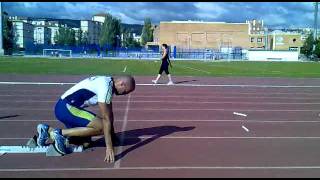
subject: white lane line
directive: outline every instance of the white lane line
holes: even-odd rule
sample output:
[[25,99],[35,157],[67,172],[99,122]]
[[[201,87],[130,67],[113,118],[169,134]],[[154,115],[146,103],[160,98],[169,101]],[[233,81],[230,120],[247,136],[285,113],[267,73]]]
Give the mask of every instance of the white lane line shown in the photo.
[[249,132],[249,128],[248,130],[243,124],[242,127],[245,131]]
[[149,166],[145,167],[123,167],[117,168],[107,167],[85,168],[18,168],[14,169],[12,168],[4,169],[6,168],[0,169],[1,172],[22,172],[26,171],[27,172],[44,171],[48,172],[48,171],[52,172],[57,171],[107,171],[128,170],[169,170],[190,169],[213,169],[211,170],[218,169],[244,169],[242,170],[251,169],[284,169],[288,170],[305,169],[320,169],[320,166],[184,166],[160,167],[152,167]]
[[[123,122],[124,120],[122,127],[121,132],[123,132],[126,130],[126,128],[128,121],[128,115],[130,102],[131,94],[129,94],[127,101],[124,117]],[[114,167],[115,168],[120,168],[121,159],[119,159],[119,160],[115,162]],[[122,134],[120,138],[120,143],[123,144],[125,138],[125,134],[123,133]],[[118,154],[122,153],[123,147],[124,146],[120,146],[118,153]]]
[[[175,84],[172,86],[178,86],[197,87],[248,87],[267,88],[320,88],[320,85],[304,85],[306,86],[298,85],[262,85],[238,84]],[[50,82],[14,82],[2,81],[4,82],[0,82],[0,84],[9,85],[73,85],[77,83],[54,82],[56,83]],[[138,84],[135,85],[139,86],[154,86],[154,84],[148,83],[142,83]],[[156,84],[159,85],[167,86],[167,84]]]
[[[154,98],[189,98],[206,99],[231,99],[235,98],[250,99],[274,99],[278,100],[281,99],[300,100],[319,100],[319,98],[312,97],[308,97],[296,98],[291,96],[285,97],[278,97],[258,96],[243,97],[235,96],[230,96],[220,97],[222,96],[217,97],[213,96],[209,96],[183,95],[134,95],[134,98],[149,98],[147,97]],[[53,97],[55,98],[59,95],[53,95],[55,94],[50,95],[42,94],[28,94],[24,95],[18,94],[4,95],[6,94],[0,94],[0,97]]]
[[[48,94],[48,93],[55,94],[59,94],[64,92],[62,91],[52,91],[48,92],[47,90],[41,89],[34,90],[26,89],[12,90],[11,88],[10,90],[6,89],[0,89],[0,92],[20,93],[33,92]],[[264,94],[275,95],[296,95],[294,96],[301,95],[306,95],[315,97],[316,96],[320,96],[320,93],[306,93],[300,92],[302,93],[296,92],[264,92]],[[261,96],[261,93],[251,92],[235,92],[237,93],[232,92],[228,92],[220,93],[215,92],[211,93],[201,93],[201,95],[213,96],[214,95],[224,95],[226,94],[231,95],[229,94],[236,95],[255,95],[257,94]],[[160,93],[153,91],[153,92],[151,91],[147,93],[142,93],[143,95],[148,94],[158,94]],[[194,93],[179,93],[179,95],[183,94],[187,96],[194,95]],[[135,94],[139,95],[140,94],[139,92],[135,92]],[[3,94],[5,93],[1,93]],[[197,96],[199,96],[198,94]]]
[[[169,101],[163,100],[132,100],[129,102],[134,103],[166,103],[183,104],[187,103],[200,104],[261,104],[261,102],[244,102],[226,101],[183,101],[185,100],[180,101],[176,101],[168,100]],[[17,103],[35,103],[33,102],[42,103],[55,103],[58,101],[54,100],[4,100],[0,99],[0,102]],[[320,102],[311,103],[307,102],[306,103],[292,102],[265,102],[262,104],[279,105],[279,104],[284,105],[288,104],[291,105],[320,105]],[[125,100],[115,100],[111,102],[118,103],[128,102]],[[30,95],[26,95],[24,96],[28,96]],[[11,95],[14,96],[16,95]]]
[[[249,137],[227,136],[163,136],[158,138],[163,139],[314,139],[318,140],[320,139],[320,135],[319,137],[313,136],[265,136]],[[20,138],[16,137],[12,138],[10,137],[1,137],[0,140],[26,140],[30,139],[30,137],[26,138]],[[147,136],[131,137],[126,137],[123,139],[135,139],[139,138],[144,139],[148,139],[154,137],[153,135],[148,135],[150,136],[145,135]]]
[[[181,108],[176,108],[178,109],[172,108],[168,109],[162,108],[132,108],[129,110],[136,111],[241,111],[260,112],[319,112],[320,110],[318,109],[310,109],[306,110],[298,109],[290,109],[286,110],[276,109],[199,109]],[[50,108],[13,108],[10,107],[6,108],[0,108],[0,111],[4,111],[13,110],[18,111],[16,110],[27,111],[52,111],[52,109]],[[117,111],[121,109],[116,109]]]
[[126,65],[123,71],[124,72],[126,72],[127,67]]
[[247,115],[243,113],[233,112],[233,114],[246,117]]
[[[186,120],[178,120],[174,119],[170,120],[170,119],[165,120],[155,119],[146,119],[142,120],[142,119],[137,120],[133,119],[134,120],[128,120],[126,121],[135,122],[146,122],[144,123],[153,122],[243,122],[243,120],[236,120],[232,119],[228,120],[219,120],[215,119],[211,120],[192,120],[194,119]],[[246,123],[252,122],[253,123],[320,123],[320,120],[307,120],[303,121],[299,120],[246,120]],[[47,122],[56,122],[60,123],[60,121],[56,120],[44,120],[40,119],[38,120],[34,120],[24,119],[26,120],[20,119],[12,119],[6,118],[8,119],[0,119],[0,123],[3,122]],[[113,122],[117,123],[124,122],[124,120],[116,120]]]

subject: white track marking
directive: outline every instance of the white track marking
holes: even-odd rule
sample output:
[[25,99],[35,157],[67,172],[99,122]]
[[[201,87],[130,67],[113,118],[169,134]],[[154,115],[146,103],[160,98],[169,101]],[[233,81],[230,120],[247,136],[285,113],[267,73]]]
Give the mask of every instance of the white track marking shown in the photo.
[[124,72],[126,72],[127,67],[126,65],[123,71]]
[[[203,109],[199,109],[181,108],[138,108],[132,108],[129,110],[138,111],[240,111],[259,112],[319,112],[320,110],[318,109],[307,109],[309,110],[293,109],[284,110],[276,109],[213,109],[215,108],[209,109],[210,108]],[[16,108],[15,107],[14,110],[37,111],[52,111],[52,109],[50,108]],[[8,107],[9,108],[0,108],[0,111],[4,111],[13,110],[12,108]]]
[[[122,127],[121,132],[123,132],[124,132],[126,128],[128,121],[128,115],[130,102],[131,94],[129,94],[127,101],[125,112],[123,120],[124,121]],[[119,160],[115,162],[114,167],[116,168],[120,168],[121,159],[119,159]],[[124,133],[122,133],[121,137],[120,138],[120,143],[123,144],[125,137]],[[124,146],[120,146],[119,149],[118,153],[122,153],[123,147]]]
[[[244,85],[238,84],[175,84],[172,86],[178,86],[197,87],[248,87],[267,88],[320,88],[320,84],[319,86],[305,85],[307,86],[291,85],[254,85],[242,84]],[[11,85],[73,85],[77,83],[71,83],[55,82],[57,83],[49,82],[13,82],[3,81],[5,82],[0,82],[0,84]],[[139,83],[141,84],[135,84],[138,86],[154,86],[155,84],[144,83]],[[166,84],[156,84],[157,85],[162,86],[160,85],[167,86],[167,84]]]
[[[169,96],[163,95],[134,95],[134,98],[183,98],[196,98],[199,103],[202,103],[201,100],[205,99],[206,100],[211,99],[215,100],[216,99],[232,99],[236,98],[245,99],[263,99],[261,100],[268,99],[283,100],[287,99],[294,100],[308,100],[319,101],[320,99],[320,98],[310,97],[297,98],[293,97],[276,97],[260,96],[252,97],[254,96],[248,97],[242,97],[236,96],[228,97],[224,97],[218,96],[220,97],[206,96],[181,96],[167,95]],[[26,97],[26,98],[31,97],[45,97],[56,98],[56,95],[37,95],[33,94],[25,95],[18,95],[20,94],[14,95],[6,95],[0,94],[0,97]],[[157,101],[153,101],[147,100],[148,101],[141,100],[143,101],[138,100],[138,102],[171,102],[169,101],[165,101],[161,100]],[[257,103],[255,102],[229,102],[231,101],[225,103],[239,103],[246,104]],[[220,103],[220,101],[204,101],[203,103]],[[273,102],[265,102],[268,104],[273,104]],[[179,100],[174,102],[179,103]],[[124,101],[117,101],[120,102],[126,102]],[[301,103],[304,104],[309,104],[307,103]],[[286,103],[281,103],[284,104],[288,104]],[[295,104],[293,103],[288,103],[291,104]],[[7,101],[9,100],[5,100],[3,101]],[[21,98],[24,99],[26,99],[25,98]],[[184,101],[187,102],[189,101]],[[309,103],[312,104],[314,103]]]
[[[182,101],[175,101],[167,100],[169,101],[163,100],[132,100],[129,102],[136,103],[166,103],[183,104],[187,103],[200,104],[261,104],[261,102],[243,102],[223,101]],[[0,102],[19,103],[56,103],[56,100],[1,100],[0,98]],[[296,104],[297,105],[320,105],[320,102],[310,103],[302,103],[296,102],[298,103],[292,102],[287,103],[285,102],[265,102],[262,104],[278,105],[280,104],[285,105],[287,104],[292,105]],[[117,100],[111,101],[115,103],[121,103],[126,102],[128,101]]]
[[[213,99],[231,99],[235,98],[250,99],[277,99],[275,100],[281,99],[300,100],[319,100],[319,98],[311,97],[296,98],[291,96],[286,97],[282,96],[283,97],[258,96],[243,97],[235,96],[231,96],[225,97],[221,96],[217,97],[213,96],[208,96],[190,95],[134,95],[134,98],[144,98],[148,97],[157,98],[189,98],[206,99],[210,98]],[[8,95],[0,94],[0,97],[43,97],[52,97],[57,98],[55,97],[59,95],[52,95],[36,94],[32,94],[22,95],[18,94],[14,95]]]
[[[243,122],[243,120],[237,120],[233,119],[227,120],[214,120],[216,119],[210,120],[191,120],[193,119],[187,120],[169,120],[151,119],[147,119],[143,120],[139,119],[140,120],[126,120],[129,122],[146,122],[144,123],[153,122],[180,122],[184,123],[189,122]],[[320,123],[320,120],[308,120],[302,121],[298,120],[246,120],[246,123],[250,123],[248,122],[255,123]],[[20,119],[12,119],[6,118],[8,119],[0,119],[0,123],[3,122],[27,122],[60,122],[57,120],[41,120],[43,119],[36,120],[32,120],[24,119],[26,120]],[[116,120],[113,122],[117,123],[124,122],[124,120]]]
[[248,130],[245,126],[242,125],[242,127],[245,131],[249,132],[249,128]]
[[4,168],[0,169],[1,172],[25,172],[23,171],[29,172],[44,171],[48,172],[61,171],[109,171],[130,170],[172,170],[191,169],[195,170],[197,169],[202,170],[207,169],[211,170],[222,169],[238,169],[243,170],[252,169],[250,170],[259,169],[269,170],[280,169],[290,170],[303,169],[320,169],[320,166],[173,166],[165,167],[167,166],[152,167],[148,166],[146,167],[130,167],[110,168],[106,167],[86,168],[32,168],[20,168],[12,169],[14,168],[8,169],[10,168],[6,169]]
[[233,113],[233,114],[246,117],[247,115],[242,113],[234,112]]
[[[221,93],[217,92],[211,92],[209,93],[201,93],[201,95],[213,96],[214,95],[232,95],[260,95],[261,97],[261,93],[259,92],[225,92]],[[302,92],[264,92],[264,94],[267,93],[270,95],[296,95],[294,96],[301,95],[309,95],[314,97],[315,96],[320,96],[320,93]],[[0,89],[0,92],[20,93],[32,92],[33,94],[35,91],[36,90],[26,89],[18,89],[20,90],[14,89],[16,90],[10,89],[11,90],[5,89]],[[49,94],[47,93],[54,94],[59,94],[65,92],[60,90],[48,92],[47,90],[41,89],[37,89],[36,92],[38,93]],[[194,95],[194,93],[181,93],[181,92],[177,94],[181,95],[182,94],[187,96]],[[150,94],[149,92],[143,93],[136,92],[133,94],[137,95],[141,95]],[[153,93],[151,91],[151,94],[155,93],[159,94],[157,93],[159,92],[153,91]]]
[[[314,139],[319,140],[320,138],[320,137],[314,136],[265,136],[249,137],[231,136],[190,136],[163,136],[158,138],[163,139]],[[151,136],[152,135],[148,136],[130,137],[125,137],[125,139],[134,139],[138,138],[145,139],[152,138],[155,136]],[[30,139],[30,137],[28,138],[13,138],[8,137],[4,138],[0,138],[0,140],[23,140]]]

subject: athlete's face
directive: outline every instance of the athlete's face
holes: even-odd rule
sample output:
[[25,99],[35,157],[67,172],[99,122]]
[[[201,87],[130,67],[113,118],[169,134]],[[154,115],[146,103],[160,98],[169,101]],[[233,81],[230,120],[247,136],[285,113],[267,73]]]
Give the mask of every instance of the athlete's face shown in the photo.
[[122,81],[118,81],[120,82],[115,83],[115,94],[118,95],[124,95],[130,93],[132,90],[128,87],[126,83]]

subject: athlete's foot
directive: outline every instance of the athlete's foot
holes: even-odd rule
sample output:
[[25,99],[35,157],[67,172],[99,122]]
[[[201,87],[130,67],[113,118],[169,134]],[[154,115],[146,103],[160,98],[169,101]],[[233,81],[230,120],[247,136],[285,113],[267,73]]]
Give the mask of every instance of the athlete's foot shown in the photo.
[[168,85],[172,85],[175,84],[171,81],[170,81],[166,84]]
[[37,139],[37,145],[40,146],[44,146],[48,145],[46,143],[49,138],[49,132],[48,134],[49,126],[45,124],[38,124],[37,129],[38,134]]
[[68,142],[68,141],[62,134],[61,129],[54,129],[53,132],[54,146],[55,148],[60,154],[64,155],[68,153],[68,149],[67,149],[66,145]]
[[157,84],[157,81],[156,80],[152,80],[153,83],[156,84]]

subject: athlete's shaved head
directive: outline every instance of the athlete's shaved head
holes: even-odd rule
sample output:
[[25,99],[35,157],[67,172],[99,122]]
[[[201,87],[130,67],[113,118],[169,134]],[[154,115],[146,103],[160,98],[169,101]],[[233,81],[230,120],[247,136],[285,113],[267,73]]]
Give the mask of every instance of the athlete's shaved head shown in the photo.
[[128,75],[122,75],[124,76],[120,76],[114,77],[114,81],[115,93],[117,95],[124,95],[129,93],[135,90],[135,80],[132,76]]

